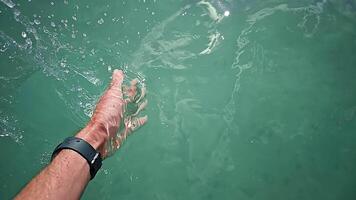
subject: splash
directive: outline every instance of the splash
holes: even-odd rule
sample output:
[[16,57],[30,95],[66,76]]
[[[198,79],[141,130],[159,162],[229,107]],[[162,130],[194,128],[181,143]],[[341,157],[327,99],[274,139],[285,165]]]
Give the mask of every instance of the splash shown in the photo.
[[[216,26],[226,17],[230,16],[230,12],[227,8],[220,0],[216,0],[211,3],[205,0],[203,0],[199,2],[198,1],[197,5],[203,7],[206,12],[206,13],[201,16],[208,15],[213,22],[211,31],[209,31],[210,35],[208,37],[209,41],[207,45],[207,48],[203,50],[198,54],[202,55],[206,55],[212,53],[213,51],[219,44],[224,38],[221,33],[217,30]],[[214,8],[213,4],[217,5]]]
[[[218,7],[214,7],[213,4],[205,0],[203,0],[199,2],[196,4],[206,8],[208,16],[215,22],[218,23],[226,17],[227,17],[230,15],[230,11],[225,7],[221,1],[217,0],[214,1],[217,6]],[[218,9],[216,8],[218,8],[220,9],[222,13],[219,13]]]
[[18,128],[19,123],[15,116],[4,113],[0,111],[0,138],[4,137],[8,137],[18,144],[22,144],[23,136],[24,131]]
[[[230,99],[224,110],[225,113],[224,118],[226,122],[229,126],[234,127],[234,123],[233,122],[236,111],[236,102],[238,95],[239,90],[241,86],[240,83],[240,79],[243,73],[257,64],[262,58],[257,56],[262,55],[263,58],[263,47],[254,41],[251,41],[249,35],[254,32],[258,23],[270,16],[274,15],[277,12],[282,12],[296,14],[303,14],[302,20],[297,26],[304,30],[304,37],[312,37],[316,32],[320,23],[320,16],[327,1],[323,0],[324,1],[319,2],[314,5],[310,5],[305,7],[289,7],[288,4],[281,4],[274,7],[265,8],[254,13],[248,16],[246,20],[248,26],[242,30],[238,36],[236,41],[236,45],[237,49],[235,53],[235,58],[231,68],[235,73],[236,78],[235,81]],[[313,17],[317,20],[315,22],[311,29],[306,27],[307,20]],[[255,56],[251,59],[244,59],[242,57],[250,53]]]
[[[93,67],[74,66],[70,64],[75,58],[81,58],[86,51],[81,47],[74,47],[72,44],[64,43],[55,29],[63,30],[67,30],[67,26],[65,20],[60,24],[55,24],[51,22],[52,29],[47,27],[37,19],[31,20],[20,11],[19,7],[13,6],[12,1],[0,1],[10,7],[7,11],[13,14],[13,21],[24,28],[20,33],[21,38],[15,40],[16,36],[0,31],[0,52],[5,53],[10,58],[23,62],[25,66],[16,66],[9,71],[2,75],[0,79],[1,87],[12,91],[35,72],[39,72],[47,76],[60,83],[56,91],[57,95],[68,107],[72,113],[71,117],[74,122],[80,126],[87,122],[89,116],[99,94],[95,94],[90,90],[80,86],[82,81],[86,81],[96,87],[100,87],[103,83],[97,76]],[[2,102],[8,104],[9,100],[3,99]],[[17,74],[17,76],[12,77],[11,74]],[[54,16],[49,14],[48,19]],[[16,120],[16,116],[12,117]]]
[[209,42],[207,46],[209,46],[198,54],[202,55],[205,54],[210,54],[215,47],[220,43],[220,39],[222,39],[223,38],[221,34],[220,33],[216,31],[214,34],[209,35]]
[[10,0],[1,0],[1,2],[2,2],[10,8],[14,8],[16,4],[14,3]]
[[148,68],[160,68],[173,69],[180,70],[188,68],[183,64],[185,60],[195,57],[195,53],[188,50],[182,49],[189,45],[196,36],[191,34],[186,33],[182,33],[176,32],[172,34],[174,36],[170,39],[164,39],[167,34],[167,27],[180,16],[184,12],[192,6],[187,5],[157,25],[153,27],[149,33],[144,37],[138,49],[133,56],[134,58],[130,65],[136,69],[136,71],[144,66]]

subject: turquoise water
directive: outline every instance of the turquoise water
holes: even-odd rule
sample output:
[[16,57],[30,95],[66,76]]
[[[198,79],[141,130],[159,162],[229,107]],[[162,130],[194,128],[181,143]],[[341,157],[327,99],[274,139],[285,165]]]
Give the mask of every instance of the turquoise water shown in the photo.
[[0,0],[0,159],[0,199],[8,199],[15,195],[34,175],[48,163],[52,150],[63,138],[75,134],[88,121],[95,103],[109,81],[112,70],[116,68],[126,71],[128,80],[137,77],[147,86],[149,104],[145,112],[149,117],[149,123],[132,136],[116,154],[105,161],[101,170],[85,191],[83,199],[323,199],[356,199],[356,92],[356,2],[351,0],[298,1],[276,0],[213,0],[204,2],[183,0],[72,1]]

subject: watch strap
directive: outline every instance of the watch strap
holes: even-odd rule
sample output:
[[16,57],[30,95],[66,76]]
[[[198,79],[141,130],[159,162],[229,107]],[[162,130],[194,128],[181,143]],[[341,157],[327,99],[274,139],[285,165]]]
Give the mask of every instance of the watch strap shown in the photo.
[[60,144],[56,147],[52,155],[51,159],[52,161],[55,157],[61,150],[66,149],[70,149],[78,153],[87,160],[88,163],[90,167],[90,172],[91,178],[92,180],[95,176],[98,170],[101,168],[102,164],[102,159],[100,153],[95,150],[89,143],[84,140],[80,138],[74,137],[68,137]]

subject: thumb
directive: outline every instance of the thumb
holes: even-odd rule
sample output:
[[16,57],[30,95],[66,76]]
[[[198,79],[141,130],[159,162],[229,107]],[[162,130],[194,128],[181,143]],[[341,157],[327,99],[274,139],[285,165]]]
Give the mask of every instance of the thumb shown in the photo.
[[124,78],[124,74],[122,70],[115,69],[113,72],[111,84],[111,86],[121,86],[122,83]]

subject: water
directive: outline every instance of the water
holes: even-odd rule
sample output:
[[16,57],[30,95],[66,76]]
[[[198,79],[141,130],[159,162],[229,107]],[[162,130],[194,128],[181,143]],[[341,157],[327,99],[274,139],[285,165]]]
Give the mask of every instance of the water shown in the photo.
[[48,163],[53,148],[64,138],[77,132],[88,121],[96,101],[107,85],[112,70],[116,68],[125,70],[128,80],[137,77],[146,85],[149,104],[145,112],[149,117],[149,123],[128,139],[116,154],[105,161],[102,169],[86,189],[82,199],[355,199],[356,175],[354,171],[356,164],[355,134],[356,126],[356,56],[356,1],[317,1],[257,0],[165,1],[161,0],[107,1],[55,1],[51,2],[0,0],[0,147],[0,199],[9,199],[42,168]]

